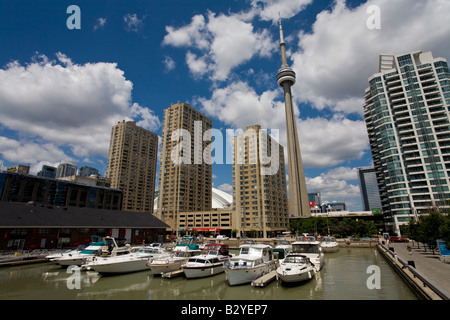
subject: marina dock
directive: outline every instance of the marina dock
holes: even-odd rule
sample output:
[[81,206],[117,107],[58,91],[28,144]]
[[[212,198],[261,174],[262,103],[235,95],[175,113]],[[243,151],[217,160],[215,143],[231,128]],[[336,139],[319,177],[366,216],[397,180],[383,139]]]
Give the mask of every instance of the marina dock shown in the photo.
[[264,275],[261,277],[253,281],[252,281],[251,285],[255,287],[264,287],[271,282],[276,279],[276,270],[274,270],[269,273]]
[[166,278],[174,278],[179,276],[184,275],[184,273],[183,269],[179,269],[181,270],[178,270],[170,272],[163,273],[162,272],[161,277]]

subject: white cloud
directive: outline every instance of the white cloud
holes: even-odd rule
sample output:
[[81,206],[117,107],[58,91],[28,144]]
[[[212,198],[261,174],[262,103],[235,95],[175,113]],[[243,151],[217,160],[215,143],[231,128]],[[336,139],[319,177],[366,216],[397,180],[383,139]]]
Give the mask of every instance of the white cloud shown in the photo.
[[343,167],[339,167],[329,170],[326,174],[327,177],[333,179],[340,179],[348,181],[351,180],[356,180],[358,179],[357,174],[357,169],[355,168]]
[[259,31],[255,31],[252,24],[248,22],[239,14],[232,14],[228,15],[220,14],[217,17],[213,12],[209,12],[206,21],[204,16],[198,15],[194,16],[190,24],[176,29],[170,25],[166,27],[166,35],[163,41],[163,45],[168,45],[176,47],[184,47],[191,48],[186,55],[186,62],[192,74],[196,77],[201,77],[208,74],[211,79],[222,81],[226,80],[232,70],[237,67],[248,61],[255,56],[264,57],[270,57],[276,46],[273,42],[270,34],[267,30]]
[[142,128],[146,129],[150,131],[154,131],[160,127],[161,123],[159,119],[154,113],[153,111],[145,107],[143,107],[136,103],[133,103],[133,104],[130,109],[130,116],[136,121],[136,125]]
[[209,69],[208,64],[206,61],[206,57],[205,56],[198,58],[197,55],[189,51],[186,54],[186,62],[189,67],[189,69],[194,78],[201,78],[208,70]]
[[176,62],[169,56],[165,56],[163,62],[163,63],[165,67],[166,72],[172,71],[176,66]]
[[[367,78],[378,71],[378,57],[380,53],[401,53],[409,51],[433,51],[434,56],[442,56],[449,59],[450,45],[450,24],[441,21],[447,21],[450,14],[450,1],[438,0],[417,1],[413,3],[409,0],[370,0],[366,3],[354,9],[349,9],[344,0],[336,0],[333,8],[329,11],[323,11],[318,15],[310,33],[299,32],[300,50],[292,54],[293,68],[297,73],[298,79],[293,90],[303,93],[297,97],[298,101],[309,101],[314,103],[316,108],[320,110],[328,107],[335,111],[362,114],[363,96],[364,90],[368,85]],[[371,30],[367,28],[367,20],[370,16],[366,10],[371,5],[378,5],[381,10],[381,30]]]
[[201,49],[208,49],[209,45],[209,40],[204,33],[206,25],[204,15],[197,15],[192,18],[191,24],[177,29],[171,26],[166,26],[166,31],[167,33],[163,40],[163,45],[170,45],[176,47],[188,47],[192,46]]
[[226,183],[224,184],[222,184],[216,188],[220,190],[231,194],[232,192],[232,185]]
[[355,169],[340,167],[321,174],[322,175],[312,178],[306,178],[307,189],[312,191],[316,190],[320,191],[322,202],[343,201],[348,205],[358,203],[360,202],[360,190],[358,185],[351,184],[346,181],[353,180],[353,173]]
[[[159,121],[152,111],[137,104],[131,104],[132,83],[124,78],[124,72],[113,63],[89,63],[82,65],[74,63],[65,55],[58,53],[56,61],[43,56],[35,57],[32,63],[22,65],[18,62],[11,63],[0,71],[0,124],[6,128],[18,132],[23,141],[8,141],[8,145],[14,142],[18,148],[3,148],[2,153],[6,159],[13,161],[30,162],[44,160],[55,162],[72,157],[87,158],[94,156],[106,157],[109,147],[111,129],[118,121],[136,119],[141,126],[155,130],[160,126]],[[64,147],[69,147],[73,155],[68,155],[60,150]]]
[[106,25],[107,21],[107,19],[105,18],[101,18],[101,17],[97,19],[96,23],[93,28],[95,30],[101,29],[102,28]]
[[138,32],[143,28],[144,22],[145,17],[144,17],[141,19],[138,18],[137,14],[126,14],[123,18],[123,20],[125,24],[125,30],[129,32]]
[[279,12],[282,18],[290,18],[296,15],[300,12],[306,8],[306,6],[312,3],[312,0],[252,0],[252,7],[257,9],[255,14],[259,15],[262,20],[272,20],[273,24],[277,22],[279,18]]
[[215,89],[210,99],[202,98],[198,98],[196,102],[200,105],[203,112],[210,116],[218,119],[226,124],[238,129],[244,129],[248,126],[258,124],[267,129],[278,129],[282,130],[285,127],[284,104],[274,100],[279,96],[281,92],[277,90],[264,92],[260,95],[251,87],[245,82],[237,81],[223,88],[219,88]]
[[53,144],[49,143],[38,143],[31,141],[20,141],[0,136],[0,153],[5,160],[13,163],[22,164],[34,164],[51,159],[66,159],[71,160],[71,158]]
[[365,123],[364,121],[355,121],[336,116],[329,120],[324,118],[311,118],[297,121],[303,161],[305,167],[323,168],[336,166],[348,160],[361,159],[369,149],[369,145]]

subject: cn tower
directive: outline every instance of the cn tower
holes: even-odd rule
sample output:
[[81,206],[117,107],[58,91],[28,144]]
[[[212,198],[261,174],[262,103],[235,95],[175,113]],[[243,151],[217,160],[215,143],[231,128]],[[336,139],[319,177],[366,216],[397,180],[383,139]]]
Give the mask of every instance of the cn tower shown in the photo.
[[287,62],[285,45],[280,16],[279,24],[280,32],[280,44],[281,50],[282,66],[277,75],[277,79],[278,85],[284,89],[286,119],[286,123],[288,150],[288,173],[289,195],[288,204],[289,216],[295,218],[307,218],[311,216],[309,201],[306,186],[306,182],[304,174],[298,136],[292,100],[291,87],[296,82],[296,73],[288,66]]

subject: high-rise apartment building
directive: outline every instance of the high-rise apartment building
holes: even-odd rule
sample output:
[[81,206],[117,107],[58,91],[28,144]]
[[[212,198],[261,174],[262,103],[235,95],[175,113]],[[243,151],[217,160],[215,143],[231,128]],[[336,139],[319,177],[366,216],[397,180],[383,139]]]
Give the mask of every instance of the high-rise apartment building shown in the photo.
[[381,210],[382,206],[376,177],[376,172],[374,167],[364,167],[362,168],[357,168],[357,173],[358,177],[361,196],[363,211]]
[[92,175],[98,175],[99,173],[98,169],[86,166],[84,166],[79,169],[79,175],[81,176],[88,177]]
[[76,175],[77,171],[77,165],[73,163],[69,162],[63,162],[57,166],[56,178],[58,178]]
[[449,185],[450,165],[450,73],[446,60],[442,58],[434,58],[431,52],[412,52],[401,54],[380,54],[379,71],[369,78],[370,87],[365,90],[364,112],[382,204],[386,228],[393,233],[400,233],[399,225],[403,224],[434,207],[445,208],[445,200],[450,198]]
[[158,135],[147,130],[139,127],[132,121],[122,121],[112,128],[108,161],[106,176],[111,180],[111,188],[122,190],[123,194],[123,211],[144,212],[153,213],[153,202],[155,190],[155,186],[158,144]]
[[52,166],[44,165],[43,164],[41,171],[40,170],[37,174],[38,177],[55,178],[56,176],[57,168]]
[[206,211],[211,210],[212,200],[212,165],[203,159],[203,151],[212,141],[204,141],[203,137],[206,131],[212,129],[212,120],[193,108],[188,103],[177,103],[164,110],[163,129],[163,134],[160,155],[159,191],[158,204],[158,217],[170,226],[172,230],[178,232],[178,213],[183,212]]
[[256,231],[260,237],[273,237],[289,228],[289,220],[284,153],[283,147],[257,125],[246,128],[245,132],[233,138],[233,199],[235,211],[234,226],[239,232],[250,233]]

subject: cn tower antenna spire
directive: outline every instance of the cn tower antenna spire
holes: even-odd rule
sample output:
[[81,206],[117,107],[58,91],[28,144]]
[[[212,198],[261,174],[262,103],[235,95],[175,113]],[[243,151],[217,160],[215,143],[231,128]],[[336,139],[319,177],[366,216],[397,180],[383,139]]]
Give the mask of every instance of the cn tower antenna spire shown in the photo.
[[285,43],[284,40],[282,25],[281,20],[281,15],[279,11],[279,22],[280,38],[280,43]]
[[287,62],[286,54],[284,37],[283,32],[281,20],[281,15],[279,11],[279,23],[280,41],[281,53],[282,63],[282,67],[288,67]]

